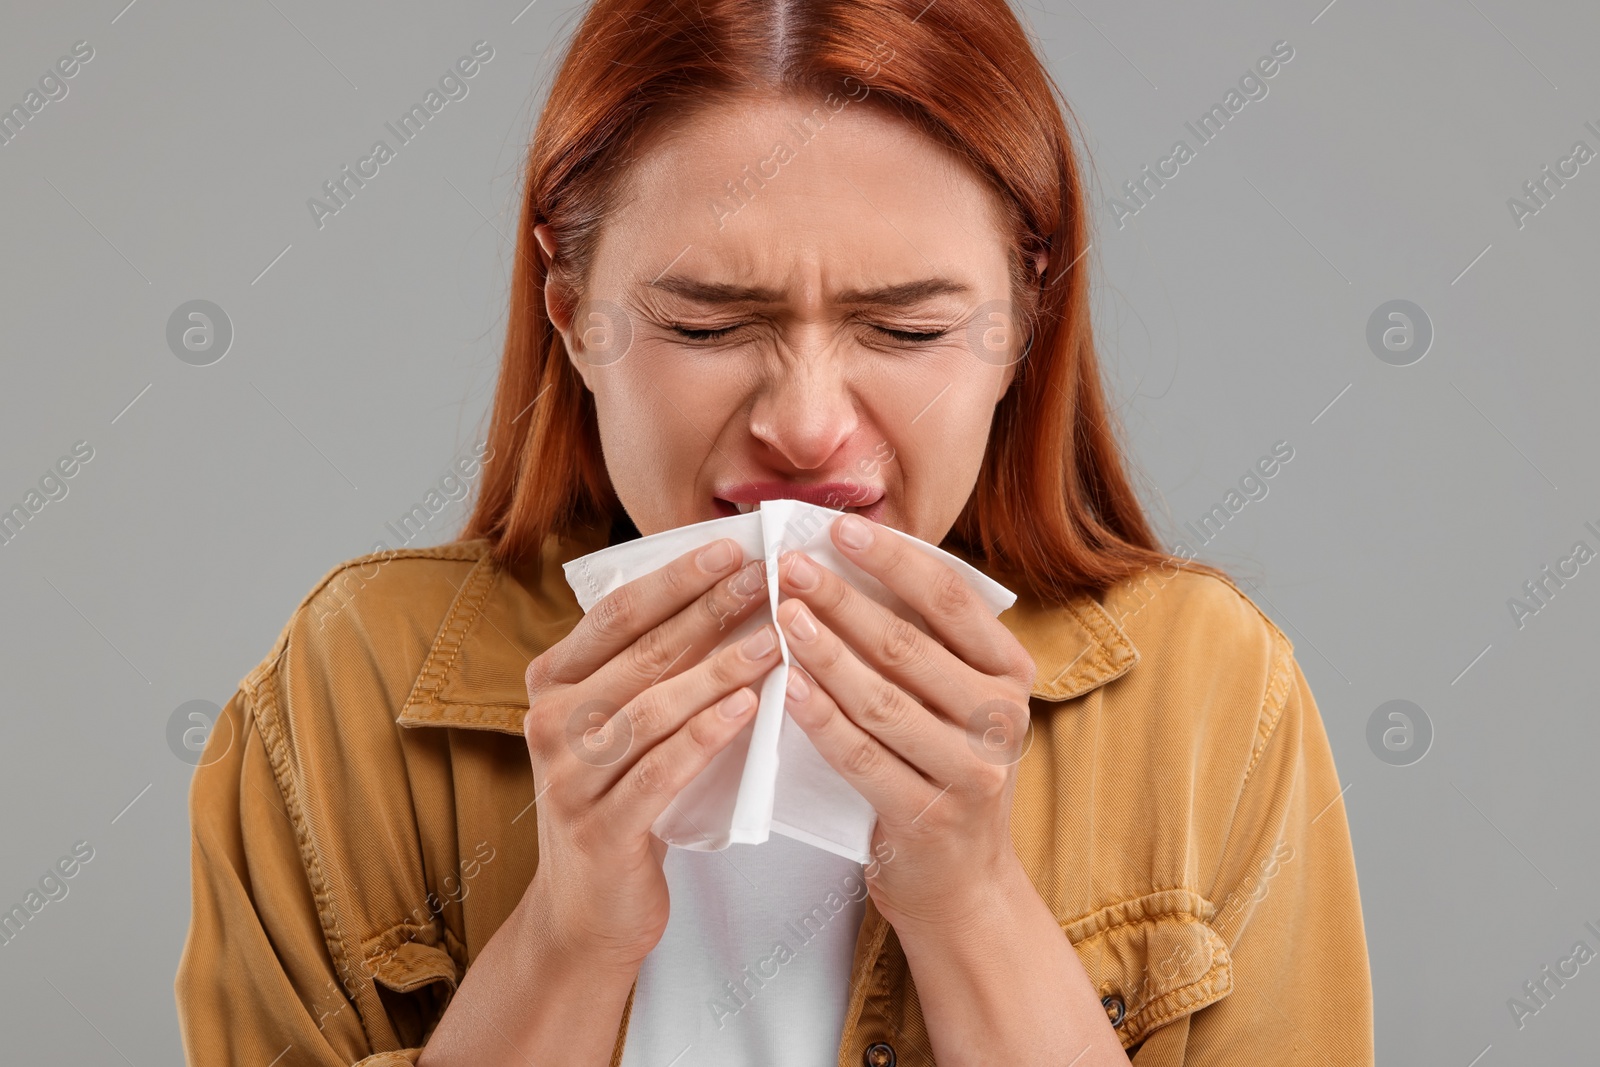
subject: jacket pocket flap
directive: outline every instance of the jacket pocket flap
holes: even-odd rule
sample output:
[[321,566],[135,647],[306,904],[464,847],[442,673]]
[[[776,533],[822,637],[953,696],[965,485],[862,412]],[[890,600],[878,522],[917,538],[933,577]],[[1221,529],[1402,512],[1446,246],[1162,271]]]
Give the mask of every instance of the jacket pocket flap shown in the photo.
[[1171,890],[1117,903],[1083,918],[1062,923],[1125,1048],[1137,1044],[1157,1028],[1223,998],[1231,991],[1231,961],[1225,941],[1203,917],[1212,911],[1201,896],[1182,890]]
[[395,992],[408,993],[434,982],[445,981],[450,992],[454,992],[458,982],[458,970],[450,954],[442,948],[413,941],[406,941],[368,957],[366,967],[376,982]]

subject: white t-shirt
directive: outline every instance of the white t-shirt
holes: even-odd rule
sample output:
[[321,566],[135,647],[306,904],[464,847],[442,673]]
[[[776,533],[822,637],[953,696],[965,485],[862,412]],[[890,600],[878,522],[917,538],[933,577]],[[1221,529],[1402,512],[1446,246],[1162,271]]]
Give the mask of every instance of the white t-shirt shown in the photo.
[[849,998],[851,965],[868,894],[861,864],[775,833],[765,843],[703,852],[670,847],[663,861],[672,906],[663,939],[642,962],[620,1067],[834,1067]]

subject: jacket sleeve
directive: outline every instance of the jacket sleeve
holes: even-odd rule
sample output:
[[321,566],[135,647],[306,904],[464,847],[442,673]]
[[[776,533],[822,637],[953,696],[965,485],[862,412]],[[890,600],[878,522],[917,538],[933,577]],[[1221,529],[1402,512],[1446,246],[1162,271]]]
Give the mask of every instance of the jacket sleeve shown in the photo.
[[391,1022],[364,1019],[357,1005],[377,1002],[372,982],[356,962],[336,965],[308,868],[309,840],[295,820],[299,809],[287,804],[248,695],[243,689],[231,699],[212,728],[190,786],[189,806],[192,840],[192,917],[174,986],[186,1062],[207,1067],[301,1067],[393,1067],[415,1063],[421,1048],[395,1049]]
[[1285,637],[1274,631],[1274,654],[1255,742],[1243,772],[1210,898],[1216,909],[1210,922],[1228,948],[1232,990],[1219,1000],[1151,1034],[1132,1059],[1138,1067],[1243,1067],[1257,1065],[1339,1064],[1343,1067],[1370,1067],[1374,1062],[1371,980],[1353,853],[1337,772],[1315,699]]

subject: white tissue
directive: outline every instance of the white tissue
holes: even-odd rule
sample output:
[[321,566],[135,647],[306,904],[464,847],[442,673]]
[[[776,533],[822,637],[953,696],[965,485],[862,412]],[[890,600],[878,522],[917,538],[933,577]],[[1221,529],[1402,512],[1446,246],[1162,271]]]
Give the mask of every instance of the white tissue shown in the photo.
[[[790,656],[783,632],[778,627],[781,661],[758,683],[759,706],[753,721],[678,795],[651,827],[669,845],[702,851],[722,849],[733,843],[763,843],[773,831],[862,863],[868,862],[876,811],[818,752],[804,731],[787,716],[784,706]],[[796,548],[884,607],[930,634],[921,616],[870,575],[838,553],[830,537],[831,525],[843,512],[789,499],[763,501],[755,511],[694,524],[607,547],[564,564],[565,577],[585,612],[611,591],[704,544],[726,536],[740,544],[746,561],[763,557],[767,564],[767,601],[724,637],[713,653],[773,621],[778,601],[778,556]],[[1016,595],[958,557],[901,531],[878,527],[956,569],[995,616],[1015,603]]]

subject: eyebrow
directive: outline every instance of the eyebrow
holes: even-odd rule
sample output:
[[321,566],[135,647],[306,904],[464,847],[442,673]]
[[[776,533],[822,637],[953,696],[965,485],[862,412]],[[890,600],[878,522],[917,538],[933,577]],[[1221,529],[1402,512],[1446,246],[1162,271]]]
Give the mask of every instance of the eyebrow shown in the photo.
[[[901,307],[915,304],[934,296],[947,295],[971,295],[974,290],[967,284],[946,277],[930,277],[909,282],[879,287],[843,290],[835,297],[841,304],[886,307]],[[676,275],[668,275],[650,282],[650,287],[674,294],[697,302],[711,304],[776,304],[783,299],[783,291],[766,287],[709,282]]]

